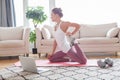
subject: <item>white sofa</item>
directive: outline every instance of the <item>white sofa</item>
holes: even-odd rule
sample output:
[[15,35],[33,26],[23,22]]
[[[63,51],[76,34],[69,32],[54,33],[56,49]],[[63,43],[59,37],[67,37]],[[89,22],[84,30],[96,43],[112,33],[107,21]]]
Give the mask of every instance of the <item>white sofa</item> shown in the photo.
[[25,55],[23,54],[28,55],[29,53],[29,38],[30,28],[24,27],[0,27],[0,56],[14,56]]
[[[84,52],[119,52],[120,50],[120,29],[117,24],[118,23],[107,23],[107,24],[91,25],[86,24],[82,24],[80,25],[81,27],[79,31],[74,35],[71,37],[73,37],[77,40],[79,45]],[[54,33],[52,27],[46,25],[42,28],[36,28],[37,40],[36,39],[37,43],[36,46],[38,50],[38,53],[50,53],[52,51],[52,47],[54,38]]]

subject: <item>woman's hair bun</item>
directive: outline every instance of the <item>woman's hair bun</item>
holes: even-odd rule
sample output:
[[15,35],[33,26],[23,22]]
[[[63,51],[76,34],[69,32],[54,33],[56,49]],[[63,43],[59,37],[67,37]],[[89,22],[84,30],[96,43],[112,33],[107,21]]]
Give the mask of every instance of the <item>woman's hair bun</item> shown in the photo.
[[53,11],[52,12],[55,14],[57,14],[61,17],[63,17],[62,9],[60,8],[55,8],[51,10]]

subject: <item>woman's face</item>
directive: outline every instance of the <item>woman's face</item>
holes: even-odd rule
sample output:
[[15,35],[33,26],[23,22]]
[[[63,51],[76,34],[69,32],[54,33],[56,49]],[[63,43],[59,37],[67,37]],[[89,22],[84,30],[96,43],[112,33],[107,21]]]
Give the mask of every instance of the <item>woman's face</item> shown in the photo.
[[51,19],[53,22],[57,22],[56,21],[58,17],[58,15],[53,13],[52,11],[51,15]]
[[51,16],[51,20],[54,22],[56,18],[54,13],[52,11]]

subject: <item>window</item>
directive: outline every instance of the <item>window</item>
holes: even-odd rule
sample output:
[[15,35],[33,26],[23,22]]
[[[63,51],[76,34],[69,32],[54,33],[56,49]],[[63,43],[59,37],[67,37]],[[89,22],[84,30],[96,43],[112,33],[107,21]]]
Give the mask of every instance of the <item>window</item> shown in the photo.
[[[35,7],[40,6],[44,7],[44,11],[48,18],[47,19],[42,25],[47,24],[49,24],[49,0],[28,0],[28,7]],[[33,25],[32,21],[29,21],[29,26],[30,24],[31,28],[34,28]],[[41,26],[41,25],[40,24],[40,26]]]
[[23,19],[24,21],[23,14],[23,0],[14,0],[15,13],[16,17],[16,26],[23,26],[24,25],[23,21],[24,23]]
[[[25,0],[21,0],[17,1],[19,0],[14,0],[15,7],[16,19],[16,26],[22,26],[29,25],[29,27],[33,29],[33,27],[34,29],[33,24],[31,20],[29,20],[29,24],[28,22],[27,24],[24,18],[25,17],[26,18],[24,13],[26,12],[23,10],[27,10],[23,8],[31,7],[35,7],[40,6],[44,7],[45,15],[46,13],[48,17],[47,20],[42,24],[49,24],[49,18],[50,20],[49,14],[50,16],[49,11],[49,0],[27,0],[23,1]],[[27,7],[27,5],[28,5],[28,6]]]
[[[50,11],[53,6],[54,8],[54,1],[57,8],[58,7],[62,8],[64,16],[63,19],[64,20],[76,22],[84,24],[84,23],[91,24],[98,24],[103,23],[116,22],[120,24],[120,13],[119,9],[120,5],[119,4],[119,0],[75,0],[77,1],[73,0],[27,0],[28,2],[28,7],[43,6],[44,8],[45,13],[47,14],[48,18],[43,24],[43,25],[46,24],[50,24],[50,14],[49,10]],[[24,12],[23,5],[24,7],[23,3],[23,0],[14,0],[15,4],[16,20],[16,24],[17,26],[21,26],[24,25],[24,19],[23,10]],[[29,26],[32,27],[33,25],[31,21],[29,21]],[[69,5],[68,3],[69,1]]]
[[58,7],[62,8],[64,16],[63,19],[66,20],[72,21],[84,24],[84,23],[87,24],[85,23],[90,24],[97,24],[104,23],[115,22],[120,23],[120,14],[119,7],[120,9],[119,0],[56,0],[55,3],[56,3],[56,7]]

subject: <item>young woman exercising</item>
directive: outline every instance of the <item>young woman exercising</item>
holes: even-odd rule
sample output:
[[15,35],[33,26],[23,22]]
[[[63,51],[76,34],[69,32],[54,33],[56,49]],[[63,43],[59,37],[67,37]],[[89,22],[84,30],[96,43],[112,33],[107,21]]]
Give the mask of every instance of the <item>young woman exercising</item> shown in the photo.
[[[63,16],[63,14],[61,8],[54,8],[53,10],[52,8],[51,18],[53,22],[56,22],[55,29],[55,38],[53,47],[53,51],[52,52],[49,56],[49,58],[48,56],[50,62],[61,62],[74,61],[79,62],[81,64],[86,64],[87,60],[87,58],[80,48],[76,42],[71,48],[69,41],[68,43],[67,36],[75,35],[74,34],[80,29],[80,25],[76,23],[66,21],[62,21],[61,19]],[[73,32],[69,32],[67,31],[69,27],[73,27],[75,28]],[[60,50],[56,52],[55,53],[56,48],[56,47]],[[69,58],[66,58],[67,55]]]

